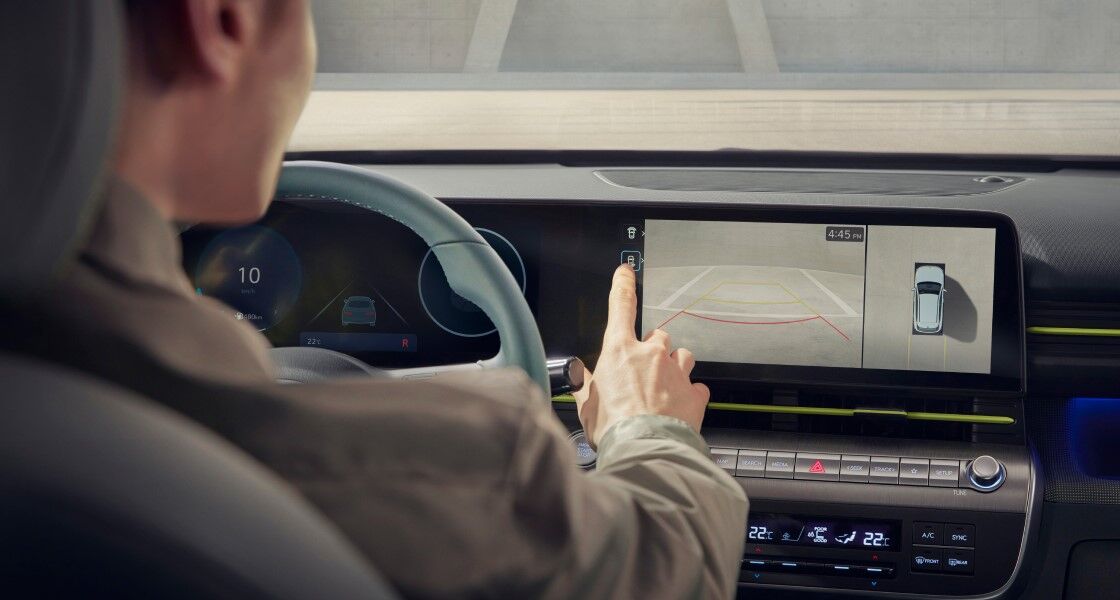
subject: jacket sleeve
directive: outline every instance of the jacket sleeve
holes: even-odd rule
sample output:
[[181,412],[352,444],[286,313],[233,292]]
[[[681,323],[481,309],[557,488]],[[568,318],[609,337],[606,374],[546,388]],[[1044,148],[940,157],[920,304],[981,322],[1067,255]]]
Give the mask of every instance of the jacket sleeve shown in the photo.
[[561,544],[548,562],[551,572],[540,573],[545,597],[634,598],[727,598],[733,595],[742,557],[748,504],[742,486],[711,461],[705,441],[682,421],[670,417],[650,415],[632,417],[613,426],[601,439],[596,472],[588,474],[577,469],[566,432],[542,401],[542,409],[530,411],[513,465],[516,470],[514,507],[528,515],[542,510],[539,521],[558,524]]

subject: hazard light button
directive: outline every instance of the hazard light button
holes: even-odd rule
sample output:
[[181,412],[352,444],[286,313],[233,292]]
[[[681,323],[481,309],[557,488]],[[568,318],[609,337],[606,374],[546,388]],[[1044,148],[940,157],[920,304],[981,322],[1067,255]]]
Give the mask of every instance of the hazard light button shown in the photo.
[[839,481],[841,456],[832,454],[796,453],[795,479],[802,479]]

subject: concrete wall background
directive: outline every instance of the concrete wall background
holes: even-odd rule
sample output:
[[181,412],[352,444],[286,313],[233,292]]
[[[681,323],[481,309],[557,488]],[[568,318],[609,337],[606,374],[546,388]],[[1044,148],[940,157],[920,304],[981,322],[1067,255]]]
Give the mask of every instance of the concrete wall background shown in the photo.
[[482,0],[312,0],[312,6],[318,40],[320,72],[458,72],[462,70],[470,40]]
[[[461,73],[482,2],[513,2],[516,6],[500,65],[500,71],[723,72],[742,70],[737,38],[731,25],[726,0],[312,0],[320,42],[320,73]],[[1120,0],[729,0],[733,2],[762,2],[780,73],[893,72],[922,73],[1120,73]]]
[[501,62],[501,71],[664,71],[739,72],[742,66],[726,0],[519,0]]

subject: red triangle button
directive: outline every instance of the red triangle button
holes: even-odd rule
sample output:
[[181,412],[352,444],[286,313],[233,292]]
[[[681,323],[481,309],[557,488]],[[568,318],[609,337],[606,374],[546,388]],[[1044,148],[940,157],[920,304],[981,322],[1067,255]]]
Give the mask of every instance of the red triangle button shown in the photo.
[[825,468],[820,460],[816,460],[813,465],[809,468],[809,472],[816,474],[825,473]]

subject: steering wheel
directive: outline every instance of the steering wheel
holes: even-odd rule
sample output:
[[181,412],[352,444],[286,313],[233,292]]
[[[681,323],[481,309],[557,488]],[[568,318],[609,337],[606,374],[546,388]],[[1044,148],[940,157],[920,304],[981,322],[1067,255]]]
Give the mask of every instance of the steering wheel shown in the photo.
[[400,378],[428,378],[455,371],[516,367],[526,372],[548,397],[551,391],[543,345],[537,325],[519,285],[496,252],[468,222],[441,202],[419,190],[401,182],[365,169],[341,164],[312,161],[296,161],[283,164],[276,194],[276,199],[338,201],[379,213],[405,225],[422,238],[442,265],[451,289],[480,308],[494,324],[500,337],[500,349],[494,357],[479,362],[419,368],[376,371],[364,368],[364,363],[340,353],[308,347],[275,349],[274,355],[289,372],[301,372],[303,376],[291,377],[291,381],[303,381],[341,374],[378,373]]

